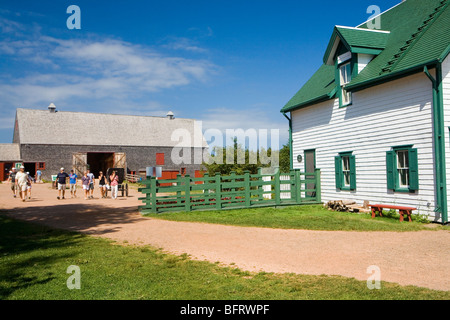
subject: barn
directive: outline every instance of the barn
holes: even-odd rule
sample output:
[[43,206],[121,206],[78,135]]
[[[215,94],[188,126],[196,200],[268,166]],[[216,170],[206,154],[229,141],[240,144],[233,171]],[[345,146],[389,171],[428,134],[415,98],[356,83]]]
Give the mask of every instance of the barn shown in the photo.
[[[128,173],[138,173],[148,167],[162,167],[162,178],[172,178],[179,174],[199,175],[201,169],[201,163],[194,161],[194,155],[207,150],[208,146],[202,134],[197,121],[192,119],[175,118],[171,112],[165,117],[140,116],[62,111],[58,111],[52,103],[48,108],[44,110],[17,108],[14,129],[13,143],[0,145],[0,167],[4,173],[11,167],[18,163],[23,163],[27,171],[33,176],[39,168],[43,173],[43,178],[48,180],[63,167],[67,170],[74,169],[79,176],[84,170],[89,169],[97,176],[100,170],[104,172],[111,167],[126,168]],[[172,150],[176,147],[181,145],[185,148],[181,152],[189,151],[191,161],[172,161]],[[180,141],[172,138],[172,133],[178,129],[186,136]],[[2,180],[8,178],[4,174]]]
[[[436,222],[447,223],[450,173],[450,0],[407,0],[356,27],[336,26],[332,33],[320,67],[304,85],[280,111],[289,119],[292,167],[310,172],[315,168],[321,169],[321,195],[324,202],[335,200],[352,200],[361,205],[365,202],[417,207],[419,213]],[[375,24],[378,20],[380,28],[373,28]]]

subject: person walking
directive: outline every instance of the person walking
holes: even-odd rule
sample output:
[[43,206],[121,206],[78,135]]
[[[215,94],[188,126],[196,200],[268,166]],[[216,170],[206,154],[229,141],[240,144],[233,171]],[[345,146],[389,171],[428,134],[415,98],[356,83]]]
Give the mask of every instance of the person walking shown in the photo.
[[106,177],[101,170],[99,173],[99,186],[102,198],[106,198],[107,186],[107,181]]
[[118,184],[119,179],[116,171],[113,171],[111,175],[110,176],[111,195],[111,198],[115,200],[117,199],[118,187],[119,182]]
[[[64,168],[61,168],[59,173],[57,174],[56,179],[57,183],[58,193],[57,199],[65,199],[66,180],[69,176],[65,171],[64,173]],[[61,196],[62,194],[62,198]]]
[[69,176],[69,189],[70,187],[71,198],[76,198],[77,183],[78,179],[77,181],[78,176],[74,173],[74,170],[71,170]]
[[20,197],[22,201],[26,201],[26,194],[27,190],[28,176],[26,172],[24,171],[26,167],[22,166],[21,165],[20,170],[16,175],[15,178],[15,182],[17,186],[17,190],[19,191]]
[[41,183],[42,181],[42,172],[39,168],[36,172],[36,183]]
[[85,196],[85,200],[87,200],[89,195],[90,182],[90,178],[87,175],[87,171],[84,171],[83,177],[81,178],[82,182],[82,185]]
[[27,174],[28,176],[26,197],[28,197],[28,199],[31,199],[31,191],[33,179],[30,176],[28,171]]
[[88,168],[87,172],[87,176],[88,176],[90,180],[89,187],[90,194],[89,198],[93,198],[94,187],[95,183],[95,177],[93,173],[92,174]]
[[16,176],[17,173],[15,168],[11,168],[13,169],[11,170],[9,176],[7,180],[10,184],[11,182],[11,188],[13,195],[14,198],[16,198],[17,194]]

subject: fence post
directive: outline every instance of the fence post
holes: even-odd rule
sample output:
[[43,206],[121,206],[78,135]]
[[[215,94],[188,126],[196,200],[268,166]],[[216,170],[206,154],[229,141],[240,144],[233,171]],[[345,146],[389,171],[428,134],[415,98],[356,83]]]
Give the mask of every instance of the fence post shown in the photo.
[[[181,192],[179,189],[177,192],[177,205],[180,205],[182,201],[182,197]],[[181,186],[182,176],[181,174],[177,174],[176,183],[177,187],[180,187]]]
[[[205,193],[209,195],[210,191],[209,189],[203,189],[203,193]],[[203,178],[209,178],[209,174],[207,173],[206,172],[203,176]],[[211,182],[208,180],[204,180],[203,184],[208,184]]]
[[250,195],[250,171],[246,170],[245,172],[244,170],[244,179],[245,201],[245,205],[247,208],[251,206]]
[[275,180],[274,179],[275,185],[275,204],[278,205],[280,204],[280,173],[279,168],[277,168],[274,176]]
[[297,169],[294,171],[295,177],[295,186],[296,200],[297,204],[300,204],[302,202],[301,195],[301,173],[299,169]]
[[321,173],[320,169],[315,169],[315,184],[316,200],[317,202],[321,202]]
[[[235,171],[231,171],[230,174],[230,178],[231,176],[230,180],[231,184],[229,185],[233,186],[235,182],[236,181],[234,177],[235,177],[236,173]],[[236,198],[235,191],[236,193],[236,188],[231,187],[231,191],[232,195],[230,197],[230,201],[236,200]]]
[[[263,185],[258,185],[258,202],[264,200],[264,197],[263,190],[264,192]],[[262,169],[260,168],[258,168],[258,181],[259,181],[263,182],[262,175]]]
[[289,172],[290,178],[290,185],[291,201],[296,201],[296,192],[295,194],[296,187],[295,174],[295,170],[290,170],[290,174]]
[[222,190],[221,181],[221,174],[219,173],[215,173],[215,183],[216,187],[215,191],[216,197],[216,208],[217,210],[221,210],[222,206],[221,195],[221,188]]
[[157,195],[156,177],[151,177],[151,193],[152,205],[152,209],[151,209],[153,213],[157,213],[157,200],[156,193]]
[[190,212],[191,210],[190,192],[190,187],[191,189],[190,182],[191,180],[190,175],[185,175],[184,179],[185,185],[185,211]]

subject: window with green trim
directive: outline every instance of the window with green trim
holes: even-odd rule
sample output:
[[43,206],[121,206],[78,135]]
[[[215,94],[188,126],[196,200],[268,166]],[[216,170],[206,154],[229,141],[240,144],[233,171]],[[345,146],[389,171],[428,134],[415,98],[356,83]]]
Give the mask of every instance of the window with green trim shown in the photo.
[[355,156],[350,152],[341,153],[335,157],[335,174],[336,188],[342,190],[356,190],[356,163]]
[[391,151],[386,152],[387,187],[389,189],[400,192],[413,192],[419,189],[418,164],[418,159],[417,150],[411,146],[400,146],[398,147],[393,147]]
[[344,89],[345,85],[349,83],[351,81],[352,77],[351,63],[349,62],[339,66],[340,82],[340,87],[341,91],[340,96],[340,105],[342,106],[346,106],[352,103],[352,96],[350,92],[348,92]]

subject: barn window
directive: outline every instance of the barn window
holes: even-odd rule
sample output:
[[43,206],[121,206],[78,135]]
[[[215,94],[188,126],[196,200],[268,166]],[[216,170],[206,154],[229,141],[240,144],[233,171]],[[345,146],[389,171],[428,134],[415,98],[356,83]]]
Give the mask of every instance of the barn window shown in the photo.
[[356,165],[355,156],[350,152],[341,153],[335,157],[335,174],[336,188],[342,190],[356,190]]
[[163,166],[165,164],[164,153],[156,153],[156,165],[159,166]]
[[37,169],[40,170],[45,170],[45,162],[38,162],[37,165]]
[[411,192],[419,189],[418,166],[418,162],[417,149],[412,148],[412,146],[402,146],[398,147],[393,147],[392,150],[386,153],[387,186],[389,189],[400,192]]

